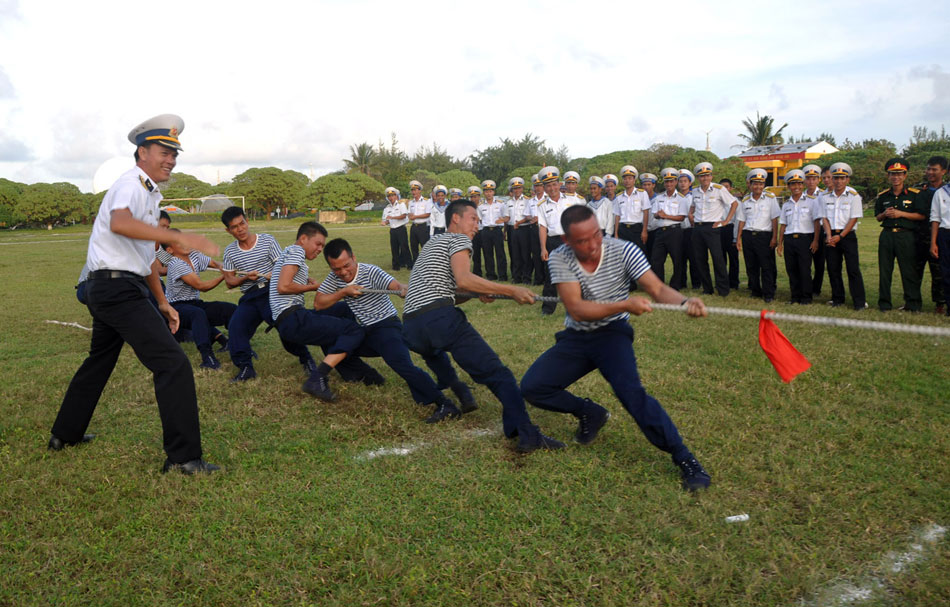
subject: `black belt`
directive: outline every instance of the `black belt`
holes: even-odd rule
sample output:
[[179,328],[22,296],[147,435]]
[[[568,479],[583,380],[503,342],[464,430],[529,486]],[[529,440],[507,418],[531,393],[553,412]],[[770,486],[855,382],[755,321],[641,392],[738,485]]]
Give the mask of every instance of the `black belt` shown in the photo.
[[486,226],[481,229],[485,230],[492,230],[499,229],[503,226]]
[[455,305],[455,299],[452,297],[445,297],[447,298],[442,298],[425,305],[418,309],[408,313],[405,313],[403,319],[405,320],[409,320],[426,312],[444,307],[453,306]]
[[278,327],[280,323],[293,313],[298,310],[303,309],[303,306],[299,305],[292,305],[284,310],[279,314],[275,320],[273,325],[266,330],[265,333],[271,330],[271,328]]
[[628,226],[635,226],[639,225],[642,226],[643,224],[642,222],[634,223],[621,222],[621,225]]
[[889,232],[898,232],[911,231],[910,229],[898,227],[885,227],[882,231]]
[[682,225],[678,224],[677,225],[673,225],[660,227],[658,229],[663,231],[671,229],[680,229]]
[[97,270],[89,273],[87,279],[131,279],[144,280],[145,277],[131,272],[111,270]]
[[766,233],[771,234],[771,230],[762,230],[744,229],[743,232],[748,232],[754,234],[761,234]]
[[805,237],[813,237],[815,233],[811,232],[813,233],[786,233],[785,236],[788,237],[798,239],[796,238]]
[[695,221],[694,226],[699,227],[708,226],[712,226],[717,222],[696,222]]

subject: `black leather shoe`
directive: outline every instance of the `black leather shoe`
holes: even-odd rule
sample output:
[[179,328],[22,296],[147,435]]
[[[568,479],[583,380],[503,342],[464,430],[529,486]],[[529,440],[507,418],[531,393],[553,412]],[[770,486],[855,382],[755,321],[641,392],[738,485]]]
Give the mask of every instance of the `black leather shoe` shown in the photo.
[[582,412],[578,416],[579,424],[574,436],[574,441],[579,444],[584,445],[590,444],[596,437],[599,432],[607,422],[610,417],[609,411],[593,401],[587,399],[587,404]]
[[435,410],[431,416],[425,420],[425,423],[430,424],[438,423],[446,419],[456,419],[461,417],[461,413],[457,407],[449,401],[437,406]]
[[371,386],[380,386],[385,384],[385,378],[377,371],[375,369],[369,368],[364,374],[361,380],[364,385]]
[[89,434],[85,434],[79,441],[71,442],[65,441],[55,435],[51,435],[48,444],[48,450],[59,451],[68,446],[73,446],[84,443],[87,443],[93,440],[97,436],[91,433]]
[[700,463],[691,455],[687,458],[679,462],[673,461],[680,469],[683,488],[689,491],[695,491],[708,488],[711,483],[711,478]]
[[465,414],[478,409],[478,406],[473,395],[467,385],[460,380],[451,386],[452,391],[458,399],[460,404],[460,413]]
[[171,471],[175,471],[187,475],[192,475],[198,473],[205,473],[209,474],[214,472],[220,470],[219,466],[212,464],[201,459],[196,459],[183,463],[175,464],[166,459],[162,469],[163,474]]

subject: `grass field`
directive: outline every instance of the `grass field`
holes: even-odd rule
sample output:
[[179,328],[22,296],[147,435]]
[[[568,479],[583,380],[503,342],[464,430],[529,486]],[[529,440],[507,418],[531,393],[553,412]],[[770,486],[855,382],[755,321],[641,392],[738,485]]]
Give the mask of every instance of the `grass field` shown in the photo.
[[[936,338],[783,323],[780,328],[814,365],[791,384],[782,384],[757,345],[757,322],[727,316],[697,320],[667,311],[632,320],[643,382],[666,407],[692,449],[714,477],[709,492],[686,494],[668,457],[650,446],[599,376],[591,375],[574,388],[610,408],[614,416],[594,444],[520,457],[500,432],[500,406],[482,386],[474,391],[482,407],[457,422],[427,427],[407,388],[380,360],[371,361],[388,379],[384,388],[333,383],[340,400],[328,405],[302,394],[300,364],[282,351],[275,333],[256,335],[259,379],[237,387],[228,383],[233,371],[196,371],[205,455],[226,470],[210,477],[163,476],[160,426],[149,374],[126,348],[91,423],[94,443],[54,454],[45,443],[67,383],[85,356],[90,333],[44,320],[92,324],[88,312],[74,297],[73,286],[85,256],[89,228],[0,233],[0,262],[5,304],[0,311],[0,605],[835,605],[950,605],[950,544],[932,525],[950,527],[950,342]],[[538,307],[470,302],[463,309],[519,379],[562,325],[563,316],[541,317]],[[914,316],[873,311],[877,290],[875,221],[867,217],[859,234],[870,312],[814,305],[807,313],[948,326],[947,319],[928,313]],[[330,235],[350,239],[360,260],[388,267],[388,238],[383,227],[330,225]],[[545,433],[567,441],[575,429],[573,418],[528,408]],[[255,223],[287,246],[294,239],[295,220]],[[711,304],[760,309],[744,289]],[[218,223],[187,226],[207,233],[223,247],[230,239]],[[409,454],[366,457],[369,451],[403,447]],[[789,296],[780,260],[778,301]],[[326,275],[323,258],[311,261],[311,275]],[[748,512],[749,522],[726,524],[724,517]],[[238,300],[218,289],[205,298]],[[199,360],[193,344],[184,344],[196,367]]]

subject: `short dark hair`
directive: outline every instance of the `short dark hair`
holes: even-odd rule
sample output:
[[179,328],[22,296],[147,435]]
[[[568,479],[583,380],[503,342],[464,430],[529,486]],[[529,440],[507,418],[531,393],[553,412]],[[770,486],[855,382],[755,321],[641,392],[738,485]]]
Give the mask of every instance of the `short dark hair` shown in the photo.
[[940,155],[936,155],[928,159],[927,164],[929,166],[937,165],[943,169],[947,171],[949,162],[947,157]]
[[137,145],[136,149],[134,153],[134,158],[136,162],[136,163],[140,160],[139,153],[138,151],[139,147],[146,147],[146,148],[152,145],[154,145],[158,142],[150,141],[152,142],[148,142]]
[[336,238],[327,243],[323,251],[325,259],[328,263],[330,259],[338,259],[344,251],[352,258],[353,254],[352,249],[348,242],[344,239],[340,238]]
[[301,224],[298,230],[296,238],[298,239],[304,235],[311,237],[318,233],[326,237],[328,236],[328,232],[321,224],[315,221],[308,221]]
[[235,206],[231,206],[226,209],[222,212],[221,220],[225,227],[229,227],[229,224],[236,218],[240,216],[245,216],[244,210],[240,207]]
[[821,169],[823,170],[821,172],[823,176],[825,173],[829,173],[831,171],[830,166],[827,166]]
[[728,184],[729,186],[733,186],[733,181],[727,177],[722,179],[719,182],[720,185],[723,185]]
[[445,211],[445,219],[447,227],[451,225],[452,216],[457,215],[461,216],[464,211],[463,207],[470,207],[477,210],[477,206],[471,200],[464,198],[460,198],[460,199],[450,202]]
[[164,210],[160,210],[160,220],[165,219],[171,223],[171,218],[168,212]]
[[595,216],[593,211],[588,206],[579,204],[573,205],[564,210],[561,215],[560,222],[562,228],[565,234],[568,234],[570,226],[574,224],[583,222]]
[[[172,244],[171,242],[165,242],[163,248],[168,252],[168,248],[173,245]],[[180,233],[182,231],[177,228],[168,228],[168,231]]]

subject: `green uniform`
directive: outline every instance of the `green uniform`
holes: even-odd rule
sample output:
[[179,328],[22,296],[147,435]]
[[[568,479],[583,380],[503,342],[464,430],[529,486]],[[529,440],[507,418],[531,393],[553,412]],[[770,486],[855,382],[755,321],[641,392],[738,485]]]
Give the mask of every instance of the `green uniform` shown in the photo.
[[[916,256],[916,234],[921,222],[902,218],[885,218],[882,222],[882,230],[879,240],[879,264],[880,274],[878,306],[880,310],[885,311],[892,309],[891,296],[891,285],[895,257],[900,269],[904,298],[905,309],[911,311],[920,311],[922,307],[922,299],[920,291],[921,279],[917,269]],[[922,213],[918,205],[919,190],[913,188],[906,188],[899,194],[894,194],[891,189],[880,192],[875,200],[875,217],[891,207],[907,213]]]

